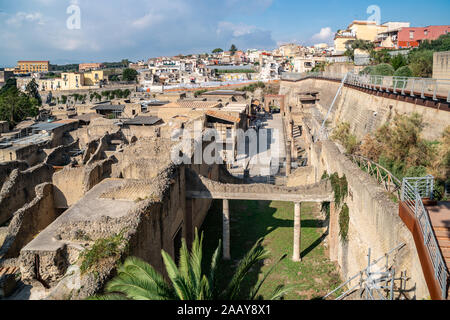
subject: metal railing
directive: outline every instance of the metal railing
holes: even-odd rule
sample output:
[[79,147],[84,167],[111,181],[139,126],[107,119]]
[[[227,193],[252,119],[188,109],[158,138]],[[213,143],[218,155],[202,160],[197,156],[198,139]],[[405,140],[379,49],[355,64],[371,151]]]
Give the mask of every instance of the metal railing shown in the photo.
[[446,264],[441,252],[435,235],[433,230],[428,212],[425,208],[422,199],[426,198],[433,199],[434,181],[434,177],[430,175],[422,178],[404,178],[402,185],[402,202],[413,212],[422,232],[423,239],[433,266],[435,279],[438,281],[442,294],[442,298],[446,300],[447,294],[447,284],[448,272]]
[[[435,79],[429,78],[407,77],[372,75],[363,75],[352,73],[347,78],[345,83],[363,88],[406,95],[413,97],[418,96],[422,98],[430,97],[434,100],[442,99],[446,99],[447,102],[450,102],[450,79]],[[321,72],[321,73],[314,72],[316,73],[283,73],[281,77],[282,80],[292,80],[297,81],[309,78],[322,78],[342,81],[346,74]]]
[[[402,249],[406,244],[402,243],[375,261],[371,261],[371,249],[369,249],[368,256],[368,266],[363,270],[357,273],[335,289],[322,298],[325,299],[336,293],[355,280],[359,278],[358,282],[353,286],[338,296],[335,300],[341,300],[353,292],[358,289],[364,290],[366,300],[394,300],[394,282],[397,280],[402,280],[402,278],[395,278],[395,268],[393,267],[395,263],[398,251]],[[395,253],[395,256],[390,260],[391,255]],[[384,264],[379,264],[384,261]]]
[[368,174],[377,179],[377,182],[383,186],[389,193],[396,193],[398,199],[401,199],[401,194],[402,182],[396,177],[388,170],[382,166],[375,162],[369,159],[362,156],[354,155],[347,154],[348,157],[361,169],[367,172]]

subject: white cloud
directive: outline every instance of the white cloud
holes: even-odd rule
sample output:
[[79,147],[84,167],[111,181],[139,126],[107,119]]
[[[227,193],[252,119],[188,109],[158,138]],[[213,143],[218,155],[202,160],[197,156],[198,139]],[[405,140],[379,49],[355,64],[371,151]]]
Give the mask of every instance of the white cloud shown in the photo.
[[219,22],[218,26],[217,31],[218,34],[231,32],[233,36],[233,37],[237,37],[249,34],[253,32],[257,29],[255,26],[250,26],[242,23],[236,24],[234,24],[230,22],[222,21],[223,22]]
[[38,12],[33,13],[19,12],[5,21],[8,25],[21,26],[23,22],[35,22],[40,25],[44,25],[44,20],[42,14]]
[[322,41],[327,42],[331,41],[334,36],[334,33],[333,33],[331,28],[329,27],[324,27],[326,28],[321,28],[320,32],[315,34],[312,36],[312,40],[318,41]]

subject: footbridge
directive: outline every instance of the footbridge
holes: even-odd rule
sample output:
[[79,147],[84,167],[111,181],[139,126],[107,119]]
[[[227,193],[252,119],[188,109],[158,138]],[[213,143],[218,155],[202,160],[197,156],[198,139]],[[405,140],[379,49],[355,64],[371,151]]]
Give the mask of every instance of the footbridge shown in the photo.
[[334,202],[334,196],[330,181],[323,181],[319,183],[300,187],[286,187],[264,184],[226,184],[214,181],[197,174],[191,170],[186,170],[186,186],[187,184],[186,197],[189,199],[216,199],[223,200],[223,253],[224,259],[231,259],[230,248],[230,219],[229,200],[250,200],[294,202],[295,206],[294,215],[294,249],[293,260],[299,262],[301,258],[300,250],[301,246],[301,202]]

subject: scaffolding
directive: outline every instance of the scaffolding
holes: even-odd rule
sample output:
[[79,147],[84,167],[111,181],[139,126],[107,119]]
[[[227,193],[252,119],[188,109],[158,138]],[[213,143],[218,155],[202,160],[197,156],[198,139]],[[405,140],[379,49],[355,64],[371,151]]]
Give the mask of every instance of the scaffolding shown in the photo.
[[[359,298],[365,300],[394,300],[396,292],[406,292],[406,281],[410,279],[406,276],[406,272],[401,272],[400,277],[396,277],[396,271],[395,266],[398,252],[405,246],[405,244],[401,244],[396,247],[377,260],[371,261],[371,249],[368,250],[368,267],[357,273],[335,289],[322,298],[326,299],[343,290],[354,281],[358,282],[339,295],[335,300],[342,300],[344,299],[353,293],[359,291],[360,295]],[[400,284],[396,286],[396,282],[400,282]]]

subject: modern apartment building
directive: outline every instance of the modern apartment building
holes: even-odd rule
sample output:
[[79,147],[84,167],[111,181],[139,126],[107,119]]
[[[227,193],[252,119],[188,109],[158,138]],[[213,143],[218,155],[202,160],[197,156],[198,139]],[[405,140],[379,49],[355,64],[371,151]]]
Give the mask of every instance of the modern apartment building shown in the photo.
[[50,68],[50,62],[48,61],[18,61],[17,67],[15,69],[14,73],[17,74],[37,73],[44,72],[48,72]]

